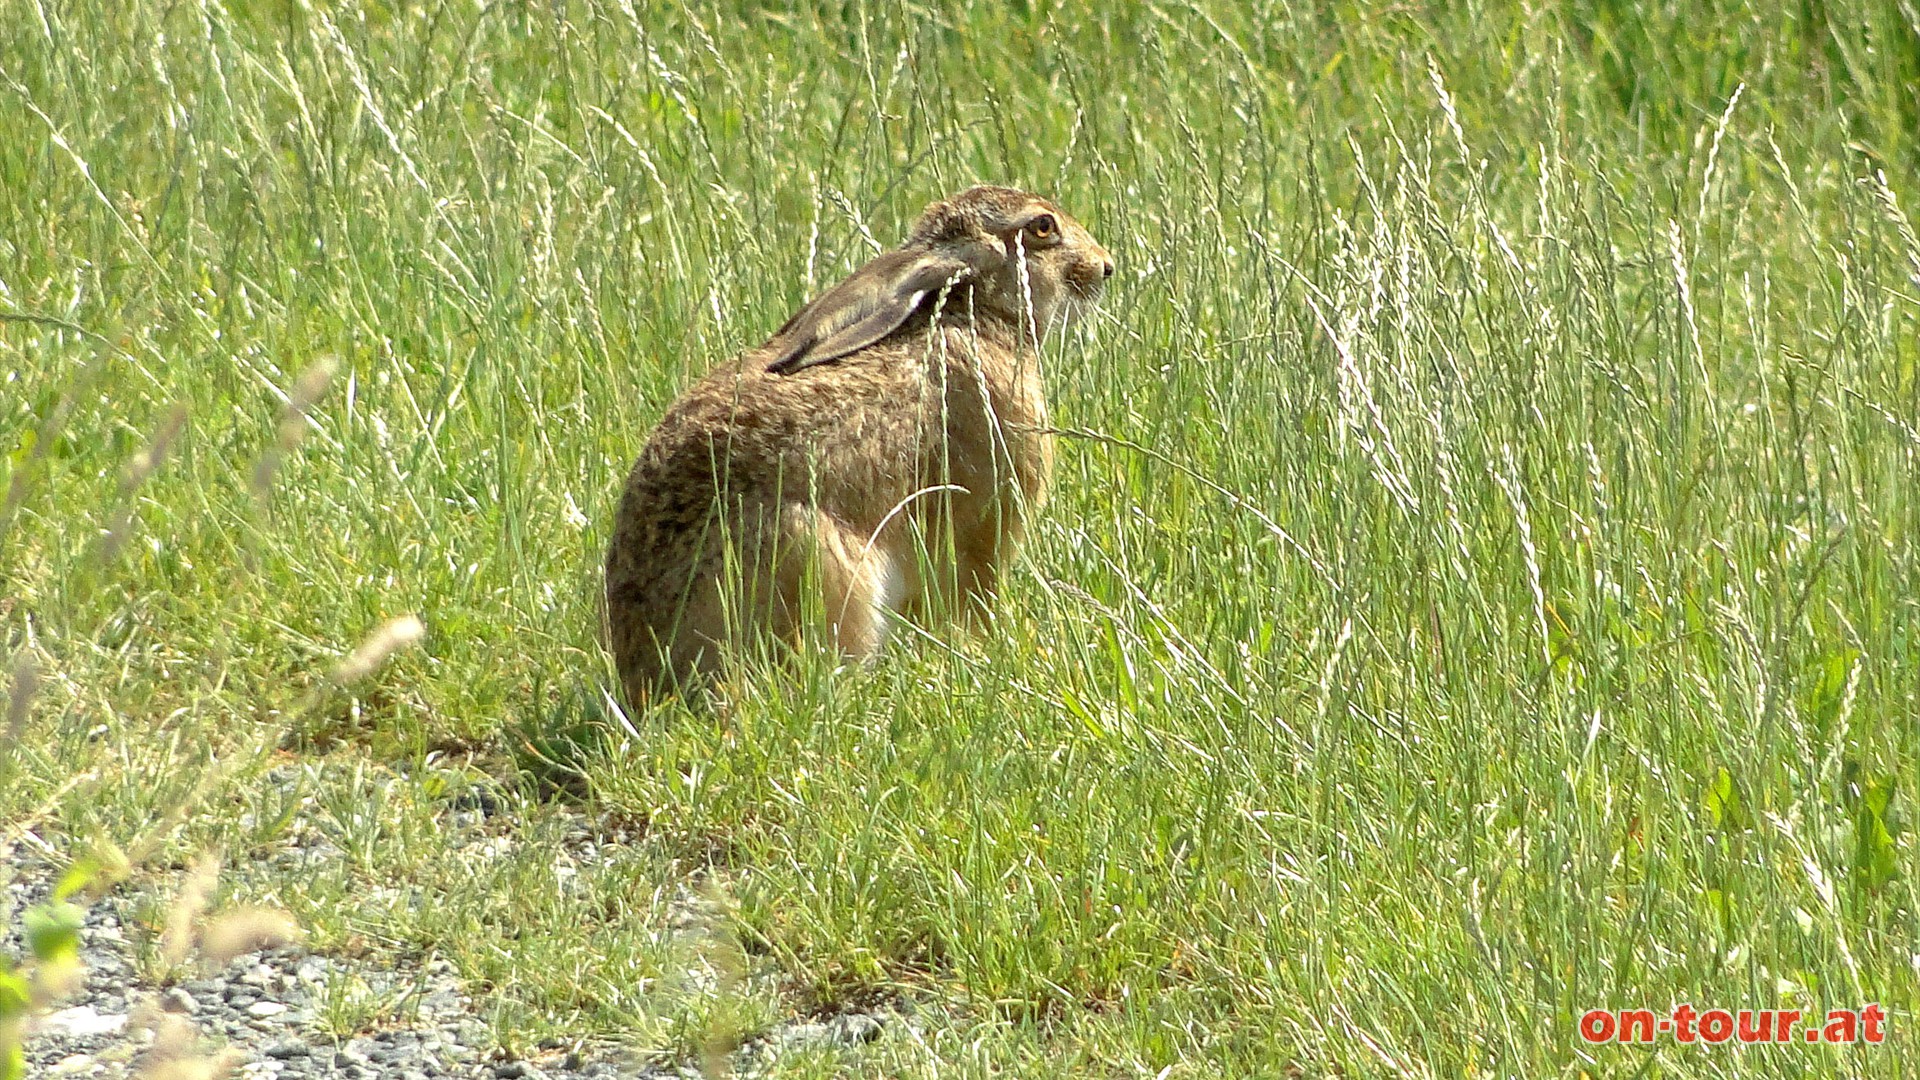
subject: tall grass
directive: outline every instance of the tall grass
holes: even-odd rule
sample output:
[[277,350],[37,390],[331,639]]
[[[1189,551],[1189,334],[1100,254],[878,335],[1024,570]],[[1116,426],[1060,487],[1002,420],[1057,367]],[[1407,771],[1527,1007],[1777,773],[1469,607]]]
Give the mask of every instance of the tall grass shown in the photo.
[[[75,847],[126,834],[294,711],[305,780],[291,797],[246,767],[166,842],[269,852],[317,829],[343,856],[319,869],[234,865],[230,877],[295,909],[320,947],[443,955],[496,996],[502,1043],[583,1030],[682,1056],[783,1014],[904,994],[938,1009],[837,1066],[876,1073],[1572,1075],[1901,1075],[1915,995],[1916,515],[1920,23],[1903,4],[1169,5],[838,5],[783,11],[571,1],[553,5],[24,4],[0,11],[0,474],[0,627],[42,673],[0,808]],[[1056,491],[993,632],[975,642],[912,633],[876,668],[747,675],[726,714],[608,715],[593,595],[613,492],[650,423],[685,382],[895,238],[921,203],[980,178],[1044,189],[1094,228],[1123,267],[1102,313],[1047,359],[1062,452]],[[1586,1007],[1889,1007],[1896,1038],[1883,1047],[1583,1047],[1574,1026]],[[571,874],[566,823],[531,804],[511,855],[480,860],[443,828],[449,794],[545,757],[577,770],[628,840]],[[733,936],[785,979],[742,1005],[679,979],[684,943],[667,929],[672,883],[700,870],[729,898]],[[368,628],[416,611],[429,636],[348,695],[323,683]],[[129,464],[185,416],[159,468]],[[300,389],[316,363],[336,372],[325,395]]]

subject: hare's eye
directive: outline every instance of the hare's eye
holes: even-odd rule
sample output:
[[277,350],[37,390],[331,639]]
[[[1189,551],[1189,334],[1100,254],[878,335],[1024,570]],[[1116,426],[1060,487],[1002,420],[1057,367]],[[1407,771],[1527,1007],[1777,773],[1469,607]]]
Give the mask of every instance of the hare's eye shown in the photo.
[[1031,235],[1037,240],[1049,240],[1054,237],[1057,229],[1057,222],[1051,214],[1042,214],[1031,220],[1027,227]]

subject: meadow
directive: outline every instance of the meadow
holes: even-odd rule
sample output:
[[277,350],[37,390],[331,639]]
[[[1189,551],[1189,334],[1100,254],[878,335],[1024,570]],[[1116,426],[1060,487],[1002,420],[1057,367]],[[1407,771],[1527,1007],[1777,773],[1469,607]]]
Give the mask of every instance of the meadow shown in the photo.
[[[0,23],[0,849],[84,865],[90,886],[166,901],[193,857],[224,851],[221,901],[284,908],[316,951],[455,967],[509,1053],[554,1036],[613,1041],[657,1062],[699,1064],[784,1018],[911,1001],[919,1019],[864,1046],[785,1058],[775,1076],[1914,1076],[1920,1001],[1920,723],[1920,13],[1904,0],[1397,3],[1031,2],[748,4],[11,0]],[[619,483],[655,417],[706,366],[764,339],[799,303],[897,241],[921,205],[979,180],[1043,191],[1091,227],[1121,267],[1098,314],[1048,348],[1057,482],[990,632],[973,639],[904,626],[879,664],[848,669],[819,654],[738,676],[724,709],[621,710],[596,630],[599,564]],[[1892,1034],[1882,1046],[1585,1045],[1576,1030],[1586,1009],[1886,1007]],[[775,972],[774,979],[692,979],[672,906],[690,888],[717,910],[705,964]],[[493,858],[455,846],[447,815],[474,800],[503,802]],[[338,1034],[405,1021],[405,1004],[340,989]],[[579,821],[620,836],[587,872],[566,857]],[[336,855],[316,866],[271,856],[324,841]],[[364,646],[408,614],[423,635]]]

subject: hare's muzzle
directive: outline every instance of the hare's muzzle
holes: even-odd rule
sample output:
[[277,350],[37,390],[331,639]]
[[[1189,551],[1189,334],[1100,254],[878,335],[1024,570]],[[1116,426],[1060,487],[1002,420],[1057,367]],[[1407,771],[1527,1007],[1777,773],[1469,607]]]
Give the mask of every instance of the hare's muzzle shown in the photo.
[[1089,300],[1096,299],[1102,290],[1106,280],[1112,277],[1116,269],[1113,257],[1102,247],[1089,241],[1084,257],[1076,261],[1067,275],[1076,292],[1081,298]]

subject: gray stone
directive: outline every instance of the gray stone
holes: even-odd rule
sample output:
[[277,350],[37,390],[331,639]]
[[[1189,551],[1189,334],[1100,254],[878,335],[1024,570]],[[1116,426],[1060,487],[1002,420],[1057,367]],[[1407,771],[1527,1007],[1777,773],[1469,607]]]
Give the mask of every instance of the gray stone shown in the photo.
[[41,1032],[72,1037],[91,1037],[115,1033],[125,1029],[128,1018],[126,1014],[101,1014],[93,1006],[83,1004],[47,1015],[40,1022],[39,1028]]

